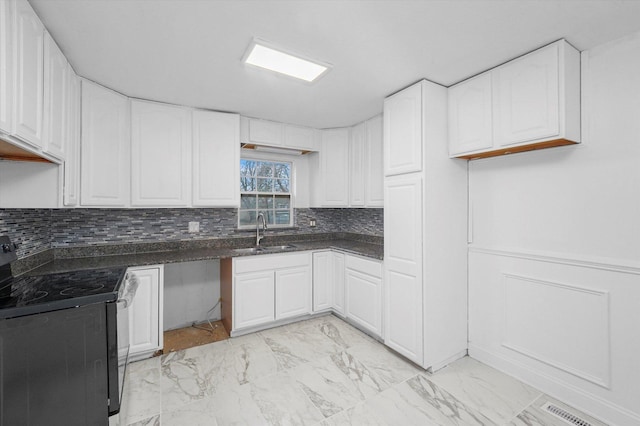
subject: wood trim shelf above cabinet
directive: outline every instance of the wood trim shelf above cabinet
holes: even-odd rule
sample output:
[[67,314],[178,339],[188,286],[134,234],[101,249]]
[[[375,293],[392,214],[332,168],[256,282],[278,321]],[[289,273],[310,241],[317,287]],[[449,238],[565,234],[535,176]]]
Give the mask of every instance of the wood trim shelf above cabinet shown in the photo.
[[516,146],[489,151],[465,155],[456,156],[456,158],[471,160],[493,157],[511,154],[542,149],[564,146],[577,144],[580,143],[564,139],[555,139],[557,140],[546,141],[524,145]]
[[53,163],[53,162],[45,158],[40,155],[23,149],[13,144],[0,140],[0,158],[5,160],[38,162]]

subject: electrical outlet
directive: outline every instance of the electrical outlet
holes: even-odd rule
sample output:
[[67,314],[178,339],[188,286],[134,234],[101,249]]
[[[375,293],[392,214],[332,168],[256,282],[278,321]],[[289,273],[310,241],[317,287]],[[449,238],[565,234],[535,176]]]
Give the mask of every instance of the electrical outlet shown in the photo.
[[200,228],[200,223],[198,222],[189,222],[188,225],[188,232],[191,233],[198,233]]

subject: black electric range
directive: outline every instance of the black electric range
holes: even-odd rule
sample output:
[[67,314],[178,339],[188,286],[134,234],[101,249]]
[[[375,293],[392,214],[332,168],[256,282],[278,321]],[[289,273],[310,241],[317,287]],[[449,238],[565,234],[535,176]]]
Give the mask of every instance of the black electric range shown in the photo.
[[64,425],[107,425],[109,416],[120,411],[129,346],[129,308],[133,302],[137,285],[135,277],[127,276],[126,268],[84,270],[33,276],[26,275],[12,276],[11,263],[17,260],[16,247],[7,236],[0,236],[0,344],[0,407],[0,424],[22,424],[26,418],[33,424]]
[[116,268],[85,270],[35,276],[19,276],[14,278],[11,274],[10,263],[18,259],[15,253],[16,245],[10,242],[9,237],[0,235],[0,319],[12,318],[80,306],[93,303],[117,301],[121,282],[125,275],[126,268]]

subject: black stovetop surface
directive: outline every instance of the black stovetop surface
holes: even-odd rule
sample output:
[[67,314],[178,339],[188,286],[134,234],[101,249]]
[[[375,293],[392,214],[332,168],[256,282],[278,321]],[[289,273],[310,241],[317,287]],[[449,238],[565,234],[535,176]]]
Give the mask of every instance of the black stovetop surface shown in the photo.
[[0,284],[0,288],[10,284],[11,288],[10,297],[0,297],[0,319],[22,316],[102,302],[117,301],[120,284],[124,278],[126,268],[110,268],[106,269],[85,270],[37,276],[20,276],[11,278]]

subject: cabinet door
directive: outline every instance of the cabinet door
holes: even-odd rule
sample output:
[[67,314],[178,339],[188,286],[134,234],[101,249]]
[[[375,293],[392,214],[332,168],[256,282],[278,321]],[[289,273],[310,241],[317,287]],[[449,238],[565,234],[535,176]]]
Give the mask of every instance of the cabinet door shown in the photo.
[[335,252],[331,252],[331,281],[333,286],[334,310],[341,315],[345,315],[345,265],[344,254]]
[[187,206],[190,200],[191,146],[191,112],[186,108],[135,100],[131,102],[132,132],[131,136],[132,152],[131,178],[132,182],[132,206]]
[[14,67],[15,72],[14,113],[14,132],[17,137],[37,147],[43,147],[43,112],[44,56],[43,52],[44,44],[44,26],[26,0],[17,0],[15,4],[14,34],[15,38],[15,56],[16,63]]
[[334,284],[332,280],[332,251],[324,251],[322,252],[317,252],[313,254],[313,311],[316,312],[333,308],[333,286]]
[[239,170],[240,154],[239,131],[239,115],[196,110],[193,113],[193,206],[225,207],[239,207]]
[[162,337],[161,313],[160,306],[161,298],[160,293],[161,291],[160,268],[150,268],[148,269],[138,269],[130,270],[130,273],[135,276],[138,282],[138,287],[132,304],[129,309],[130,335],[130,356],[134,356],[138,354],[153,352],[162,348],[161,335]]
[[418,83],[384,100],[384,142],[385,176],[421,171],[422,167],[422,84]]
[[487,72],[448,89],[449,109],[449,152],[451,156],[463,153],[492,148],[493,144],[492,99],[492,78],[491,73]]
[[301,150],[314,151],[318,148],[315,146],[314,129],[304,127],[285,125],[284,128],[284,146],[288,148],[300,149]]
[[349,160],[350,165],[349,170],[349,181],[350,185],[349,196],[349,203],[351,207],[364,207],[365,203],[365,177],[364,172],[366,125],[364,122],[353,127],[350,132],[349,149]]
[[65,206],[78,206],[79,198],[78,190],[79,184],[80,158],[79,160],[80,148],[80,81],[69,65],[68,67],[69,78],[68,97],[67,132],[67,142],[64,166],[64,196],[63,200]]
[[366,123],[366,137],[365,152],[366,156],[365,167],[365,205],[368,207],[383,207],[384,195],[383,145],[383,122],[382,115],[370,119]]
[[384,237],[385,321],[385,344],[417,363],[421,364],[423,355],[423,325],[422,244],[422,180],[419,174],[389,178],[385,180]]
[[64,160],[65,152],[65,144],[68,137],[68,104],[69,66],[66,59],[50,35],[45,32],[44,49],[44,139],[44,151]]
[[249,138],[250,142],[264,145],[279,146],[283,146],[283,126],[281,123],[268,121],[264,120],[250,119],[249,124]]
[[559,97],[558,44],[553,44],[502,66],[494,71],[494,87],[496,87],[496,141],[499,146],[506,146],[532,140],[548,138],[559,134]]
[[82,80],[81,124],[81,205],[86,206],[127,206],[129,198],[130,170],[130,147],[129,102],[128,98],[93,83]]
[[9,134],[13,133],[12,121],[13,95],[13,3],[12,1],[0,1],[0,92],[3,96],[0,96],[0,131]]
[[268,271],[242,274],[237,274],[234,279],[234,295],[233,326],[234,330],[246,327],[258,325],[275,320],[275,275],[273,270]]
[[380,278],[375,277],[347,268],[345,275],[346,299],[346,317],[354,321],[378,336],[382,336],[382,317],[381,294],[382,283]]
[[320,154],[320,180],[321,202],[321,207],[347,207],[349,202],[349,129],[329,129],[322,132],[322,144]]
[[304,266],[295,268],[276,270],[275,275],[275,295],[276,299],[275,308],[275,320],[306,314],[311,313],[311,289],[312,283],[310,266]]

